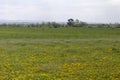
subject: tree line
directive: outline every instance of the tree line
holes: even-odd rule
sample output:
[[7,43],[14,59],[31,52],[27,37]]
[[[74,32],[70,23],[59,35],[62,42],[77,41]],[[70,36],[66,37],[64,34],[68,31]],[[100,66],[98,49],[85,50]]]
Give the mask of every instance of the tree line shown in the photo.
[[66,23],[61,23],[53,22],[49,22],[35,23],[30,23],[24,24],[26,23],[22,23],[16,24],[18,23],[8,24],[6,23],[0,24],[0,27],[45,27],[54,28],[67,27],[86,27],[91,28],[96,27],[100,28],[104,27],[115,28],[120,28],[120,23],[116,23],[112,24],[111,23],[107,24],[97,23],[99,24],[92,24],[78,20],[78,19],[75,20],[71,18],[69,19],[68,19]]

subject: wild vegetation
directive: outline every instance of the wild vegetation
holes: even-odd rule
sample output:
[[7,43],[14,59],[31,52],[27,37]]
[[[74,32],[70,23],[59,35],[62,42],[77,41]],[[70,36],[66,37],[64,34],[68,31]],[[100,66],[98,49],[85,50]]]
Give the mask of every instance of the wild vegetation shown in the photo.
[[77,19],[75,20],[71,18],[72,19],[67,19],[69,20],[65,23],[50,22],[35,23],[28,23],[24,22],[16,23],[10,23],[12,24],[8,23],[9,24],[5,23],[0,24],[0,27],[4,27],[2,26],[7,27],[14,27],[12,26],[17,27],[43,27],[54,28],[69,27],[83,27],[94,28],[95,27],[102,28],[106,27],[107,28],[120,28],[120,24],[118,23],[111,23],[113,24],[109,23],[110,24],[106,23],[107,24],[103,23],[105,24],[98,23],[94,24],[96,23],[89,23],[81,21]]
[[[13,25],[5,25],[7,26],[6,28],[3,24],[0,28],[0,80],[120,80],[120,28],[107,28],[109,27],[99,28],[95,27],[93,28],[81,27],[83,28],[75,27],[62,27],[58,28],[44,27],[38,28],[40,27],[16,27]],[[18,25],[21,26],[25,26],[23,25]]]

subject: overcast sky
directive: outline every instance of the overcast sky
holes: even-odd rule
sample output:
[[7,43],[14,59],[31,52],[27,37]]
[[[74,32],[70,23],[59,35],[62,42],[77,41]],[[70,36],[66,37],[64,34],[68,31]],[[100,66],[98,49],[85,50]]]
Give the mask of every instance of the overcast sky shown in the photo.
[[48,21],[59,21],[61,22],[66,21],[70,18],[77,19],[88,22],[120,22],[120,0],[0,0],[0,20],[31,20]]

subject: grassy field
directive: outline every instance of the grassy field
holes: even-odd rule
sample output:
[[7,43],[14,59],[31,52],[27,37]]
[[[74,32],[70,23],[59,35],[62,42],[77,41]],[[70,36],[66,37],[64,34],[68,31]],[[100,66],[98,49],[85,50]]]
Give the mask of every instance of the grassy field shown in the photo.
[[0,27],[0,80],[120,80],[120,29],[116,28],[37,28],[17,27]]

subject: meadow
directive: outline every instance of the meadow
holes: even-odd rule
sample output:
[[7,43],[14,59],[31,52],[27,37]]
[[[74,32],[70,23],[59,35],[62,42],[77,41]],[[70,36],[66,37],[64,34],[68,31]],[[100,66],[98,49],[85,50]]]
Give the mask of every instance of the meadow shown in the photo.
[[120,28],[71,28],[73,27],[65,28],[50,28],[24,27],[0,27],[0,80],[120,80]]

